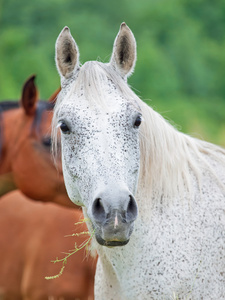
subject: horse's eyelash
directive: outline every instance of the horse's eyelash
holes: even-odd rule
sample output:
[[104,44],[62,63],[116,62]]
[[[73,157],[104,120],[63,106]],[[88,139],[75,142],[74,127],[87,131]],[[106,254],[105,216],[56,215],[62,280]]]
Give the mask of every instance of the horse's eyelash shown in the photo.
[[59,121],[57,125],[56,124],[56,128],[59,128],[61,126],[62,122],[63,121]]
[[141,119],[141,122],[144,122],[145,120],[142,115],[139,115]]

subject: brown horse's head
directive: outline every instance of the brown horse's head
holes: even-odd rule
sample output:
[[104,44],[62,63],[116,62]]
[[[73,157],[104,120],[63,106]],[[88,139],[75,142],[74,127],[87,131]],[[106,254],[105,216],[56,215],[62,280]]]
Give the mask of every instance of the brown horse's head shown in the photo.
[[21,190],[24,194],[33,199],[44,201],[50,201],[69,206],[74,206],[67,197],[61,170],[61,163],[59,158],[56,162],[58,169],[54,164],[51,153],[51,131],[52,109],[54,105],[54,101],[55,95],[51,97],[51,101],[38,101],[38,92],[34,82],[36,76],[31,76],[24,85],[20,104],[17,108],[6,110],[1,114],[2,147],[0,165],[0,174],[3,174],[3,177],[10,173],[10,178],[15,186]]

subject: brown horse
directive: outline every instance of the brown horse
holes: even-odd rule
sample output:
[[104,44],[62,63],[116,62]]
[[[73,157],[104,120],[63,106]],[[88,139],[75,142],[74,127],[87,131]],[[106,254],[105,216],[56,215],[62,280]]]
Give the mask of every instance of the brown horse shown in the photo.
[[58,171],[53,162],[50,149],[51,147],[51,130],[52,110],[54,103],[54,99],[57,93],[52,96],[50,102],[38,101],[38,92],[34,83],[35,75],[28,79],[24,85],[20,103],[16,102],[4,102],[0,103],[0,141],[1,145],[0,150],[0,195],[4,195],[8,191],[18,188],[27,196],[35,200],[48,201],[71,207],[76,206],[68,199],[62,175],[60,162],[58,162]]
[[[53,162],[50,151],[51,145],[51,128],[52,110],[58,90],[48,102],[38,101],[38,92],[34,82],[35,77],[31,76],[24,85],[21,102],[0,102],[0,196],[12,190],[18,188],[33,200],[26,198],[18,190],[1,197],[0,206],[1,215],[0,222],[0,267],[0,299],[37,299],[82,299],[86,300],[93,299],[93,284],[95,268],[95,261],[91,259],[86,260],[84,251],[80,251],[70,258],[61,278],[49,281],[44,280],[44,276],[58,274],[60,267],[49,262],[62,253],[74,248],[74,243],[81,244],[86,239],[82,237],[64,238],[64,236],[74,231],[74,223],[83,217],[82,212],[68,199],[64,185],[61,169],[61,162],[57,160],[57,170]],[[34,199],[46,202],[53,202],[76,209],[70,209],[47,203],[34,203]],[[78,231],[88,231],[84,223]]]
[[95,271],[96,259],[87,256],[85,249],[79,251],[70,257],[62,275],[58,279],[46,280],[45,276],[58,274],[61,267],[59,263],[54,264],[49,261],[59,258],[66,256],[61,252],[68,252],[74,248],[74,241],[80,246],[89,237],[82,235],[75,237],[64,237],[75,232],[82,232],[87,230],[85,224],[78,225],[74,226],[74,223],[80,221],[81,217],[81,212],[77,209],[72,209],[60,206],[50,203],[44,203],[31,201],[18,191],[13,191],[2,197],[0,203],[0,210],[1,214],[0,223],[0,295],[0,299],[9,300],[51,300],[67,299],[93,300],[94,275]]

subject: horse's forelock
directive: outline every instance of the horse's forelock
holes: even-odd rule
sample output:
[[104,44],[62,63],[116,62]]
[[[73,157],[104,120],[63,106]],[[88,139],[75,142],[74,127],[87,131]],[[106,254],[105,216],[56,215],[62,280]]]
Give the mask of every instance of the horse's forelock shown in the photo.
[[137,106],[136,98],[138,97],[135,94],[130,88],[127,83],[116,71],[111,64],[103,63],[96,61],[88,61],[81,67],[79,71],[76,79],[74,83],[71,87],[70,93],[67,95],[69,96],[75,93],[79,95],[83,95],[88,101],[90,105],[99,105],[103,108],[107,109],[106,102],[106,93],[112,89],[116,89],[121,95],[126,100]]

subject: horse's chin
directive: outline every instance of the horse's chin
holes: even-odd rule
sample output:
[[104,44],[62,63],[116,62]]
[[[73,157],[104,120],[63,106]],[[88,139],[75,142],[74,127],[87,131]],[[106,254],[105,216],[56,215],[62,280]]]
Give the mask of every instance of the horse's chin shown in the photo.
[[99,235],[94,236],[96,237],[96,240],[101,246],[112,247],[125,246],[129,241],[129,239],[125,241],[114,240],[108,241],[105,240]]

